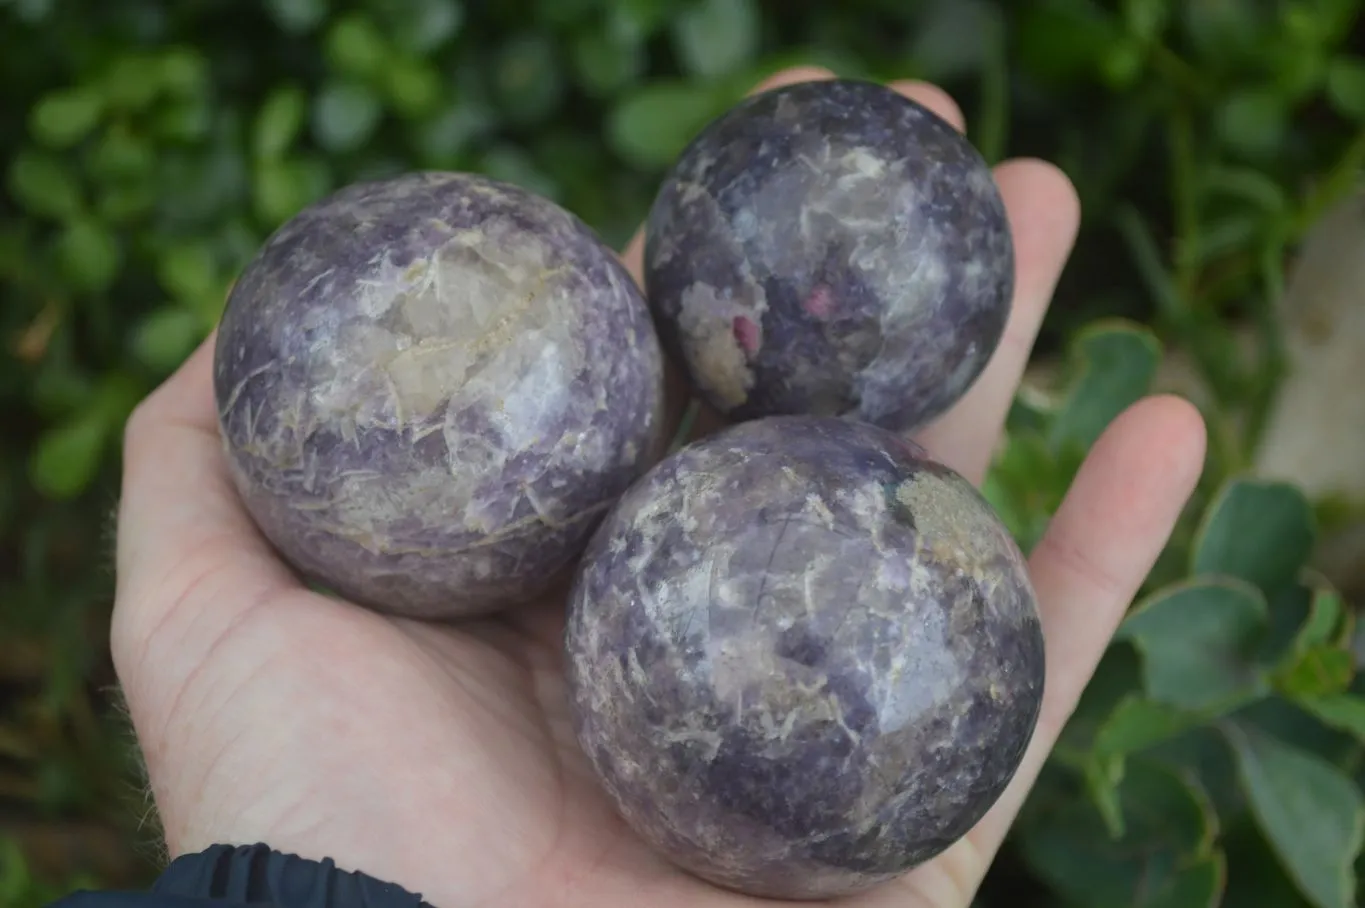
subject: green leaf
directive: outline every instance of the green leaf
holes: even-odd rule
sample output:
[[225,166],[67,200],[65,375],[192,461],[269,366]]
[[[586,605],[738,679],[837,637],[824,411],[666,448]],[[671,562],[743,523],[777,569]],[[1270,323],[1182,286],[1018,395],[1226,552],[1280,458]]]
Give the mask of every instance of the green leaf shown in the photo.
[[156,187],[147,182],[140,182],[129,185],[114,184],[104,187],[99,194],[96,209],[99,216],[110,225],[117,226],[139,218],[151,210],[156,202]]
[[118,240],[104,224],[92,218],[85,217],[71,221],[57,240],[56,251],[65,279],[73,286],[87,291],[98,292],[107,289],[117,275],[121,262],[121,252]]
[[1315,542],[1315,519],[1311,505],[1300,489],[1289,483],[1238,477],[1224,486],[1204,516],[1194,548],[1192,571],[1199,575],[1221,575],[1243,579],[1270,594],[1294,582],[1311,555]]
[[328,11],[328,0],[266,0],[266,8],[281,30],[291,34],[301,35],[310,32],[322,22]]
[[1088,450],[1108,425],[1121,413],[1147,394],[1152,386],[1160,358],[1160,345],[1153,333],[1144,328],[1119,322],[1106,321],[1083,328],[1074,342],[1072,355],[1076,374],[1051,429],[1050,440],[1055,450],[1071,446]]
[[101,88],[111,106],[131,111],[141,111],[154,102],[161,89],[161,62],[158,57],[147,53],[127,52],[114,60],[100,82]]
[[1182,711],[1163,703],[1149,700],[1137,694],[1126,697],[1100,726],[1096,734],[1093,746],[1095,754],[1100,757],[1120,756],[1138,752],[1174,737],[1186,730],[1202,723],[1204,716]]
[[603,0],[536,0],[535,15],[536,20],[557,28],[577,24],[587,19],[601,6],[605,5]]
[[50,93],[39,100],[32,108],[29,118],[29,126],[38,142],[54,148],[64,148],[72,146],[88,136],[98,124],[104,110],[104,97],[86,85]]
[[[1220,908],[1312,908],[1283,868],[1274,851],[1250,817],[1245,815],[1244,799],[1239,795],[1239,810],[1243,815],[1241,821],[1231,825],[1223,839],[1223,846],[1227,854],[1230,870],[1226,889]],[[1236,774],[1229,754],[1229,775],[1235,780]],[[1217,744],[1225,751],[1229,750],[1220,738]]]
[[1266,214],[1279,215],[1288,211],[1291,201],[1284,187],[1272,177],[1253,168],[1216,165],[1205,170],[1200,178],[1200,191],[1212,195],[1224,195],[1244,201]]
[[12,160],[8,175],[8,185],[17,200],[33,214],[58,219],[69,218],[81,208],[82,200],[77,175],[60,159],[51,155],[33,151],[22,151]]
[[1115,49],[1124,35],[1119,31],[1115,20],[1095,4],[1065,0],[1043,0],[1023,7],[1013,25],[1024,68],[1036,78],[1062,85],[1081,81],[1099,72],[1104,62],[1114,55]]
[[1215,112],[1215,125],[1224,144],[1228,149],[1243,158],[1258,160],[1271,156],[1282,146],[1289,120],[1288,112],[1282,98],[1271,90],[1245,89],[1230,95]]
[[1118,784],[1118,807],[1124,818],[1122,834],[1115,838],[1094,806],[1082,798],[1044,806],[1030,816],[1018,840],[1022,854],[1033,870],[1066,900],[1077,905],[1138,906],[1145,908],[1215,908],[1224,881],[1224,859],[1216,847],[1217,819],[1209,800],[1194,779],[1153,761],[1134,760]]
[[332,188],[332,177],[326,162],[305,157],[264,163],[257,167],[254,173],[253,188],[254,207],[258,217],[268,225],[278,225],[327,193]]
[[293,85],[284,85],[273,90],[258,111],[253,130],[253,153],[257,160],[273,160],[282,157],[297,139],[304,124],[307,108],[307,97],[302,89]]
[[1184,865],[1172,873],[1173,878],[1160,895],[1146,903],[1154,908],[1217,908],[1221,903],[1227,880],[1227,864],[1225,856],[1221,852],[1217,852]]
[[1124,91],[1133,87],[1144,74],[1147,57],[1146,46],[1138,40],[1130,36],[1126,36],[1114,43],[1109,52],[1100,62],[1100,73],[1108,87],[1115,91]]
[[523,187],[538,195],[557,202],[561,194],[559,186],[535,165],[534,161],[520,149],[512,145],[500,144],[493,147],[481,157],[478,170],[492,178]]
[[528,125],[545,119],[558,107],[564,95],[565,83],[556,46],[547,36],[535,33],[516,35],[502,47],[493,62],[491,89],[500,111],[506,119],[518,125]]
[[726,99],[707,87],[685,82],[655,82],[629,95],[612,110],[608,124],[608,135],[614,149],[625,161],[643,168],[661,169],[670,164],[702,129],[726,108]]
[[34,24],[45,21],[52,13],[56,5],[56,0],[9,0],[15,10],[15,14],[19,20],[28,24]]
[[[1126,834],[1127,822],[1122,808],[1119,789],[1131,756],[1180,736],[1184,732],[1202,725],[1206,717],[1200,714],[1176,709],[1167,705],[1149,700],[1136,693],[1130,693],[1122,698],[1098,724],[1091,739],[1089,752],[1082,759],[1088,789],[1112,837],[1119,838]],[[1061,743],[1065,746],[1080,735],[1069,732]]]
[[95,180],[106,183],[141,179],[155,173],[157,161],[157,150],[146,137],[122,123],[107,130],[100,140],[91,148],[88,157],[88,175]]
[[203,149],[163,155],[158,164],[155,180],[159,191],[159,210],[171,230],[196,229],[215,220],[240,203],[249,185],[249,172],[246,155],[249,149],[246,142],[209,143]]
[[459,155],[476,140],[486,135],[495,126],[491,113],[479,105],[467,103],[457,103],[446,106],[435,116],[416,124],[413,140],[423,166],[439,169],[455,167]]
[[646,66],[646,55],[642,37],[634,29],[587,27],[580,30],[574,37],[571,48],[571,59],[578,83],[590,94],[598,98],[609,96],[638,78]]
[[1295,704],[1314,716],[1326,725],[1354,736],[1365,744],[1365,699],[1354,695],[1341,693],[1336,695],[1300,697],[1295,700]]
[[1256,821],[1295,883],[1316,908],[1353,908],[1356,883],[1351,869],[1365,839],[1365,800],[1352,780],[1320,757],[1255,730],[1229,724],[1221,728],[1235,755],[1239,778]]
[[696,0],[674,20],[673,35],[674,45],[686,69],[696,77],[712,78],[736,72],[753,58],[758,48],[761,21],[754,0]]
[[1004,21],[999,7],[981,0],[937,0],[926,8],[917,26],[909,54],[923,78],[941,82],[978,73],[998,53],[1004,30]]
[[[1329,63],[1327,50],[1316,37],[1305,41],[1282,40],[1271,43],[1266,49],[1266,62],[1273,75],[1272,91],[1286,102],[1286,117],[1292,110],[1292,105],[1308,100],[1316,100],[1325,80]],[[1310,28],[1316,29],[1316,20],[1322,18],[1315,13],[1309,13],[1305,20],[1314,23]]]
[[1204,267],[1223,257],[1234,255],[1240,250],[1256,243],[1264,230],[1267,219],[1264,214],[1240,211],[1209,220],[1203,230],[1182,248],[1182,257],[1189,267]]
[[109,426],[101,411],[91,408],[65,423],[47,431],[38,440],[30,460],[30,479],[40,494],[57,499],[69,499],[85,491],[97,474],[108,434]]
[[687,0],[615,0],[609,6],[609,15],[621,24],[625,24],[647,37],[653,36],[679,15],[679,10]]
[[1305,652],[1314,647],[1326,644],[1341,635],[1345,608],[1339,593],[1329,588],[1317,588],[1313,592],[1309,608],[1309,615],[1297,634],[1294,645],[1297,652]]
[[161,107],[154,117],[153,128],[156,136],[169,142],[193,143],[205,137],[212,127],[213,109],[206,95],[194,95],[188,98],[172,101]]
[[167,373],[179,366],[202,338],[201,321],[196,312],[176,307],[164,307],[147,315],[138,326],[132,337],[132,352],[140,363],[158,372]]
[[329,64],[340,76],[364,80],[379,76],[386,65],[391,52],[386,40],[374,22],[368,17],[359,13],[350,13],[336,20],[328,31],[325,41],[325,53]]
[[1266,16],[1259,7],[1249,5],[1242,0],[1202,0],[1198,3],[1177,3],[1176,8],[1182,16],[1183,30],[1201,58],[1213,69],[1224,70],[1241,59],[1255,55],[1261,44],[1261,31]]
[[442,99],[443,85],[438,71],[424,60],[409,58],[398,58],[385,71],[384,84],[386,93],[394,108],[400,115],[412,119],[426,117],[438,108]]
[[1093,750],[1099,730],[1124,701],[1141,694],[1142,682],[1140,657],[1135,648],[1126,643],[1119,642],[1107,647],[1069,718],[1059,738],[1058,749],[1079,755]]
[[1142,656],[1145,689],[1151,700],[1188,710],[1217,712],[1264,694],[1268,682],[1265,670],[1254,662],[1254,654],[1267,628],[1268,612],[1263,594],[1249,585],[1230,579],[1194,580],[1161,590],[1137,605],[1119,629],[1115,639],[1131,641]]
[[1331,646],[1317,646],[1294,655],[1290,661],[1276,672],[1274,684],[1279,693],[1294,698],[1331,695],[1344,692],[1350,685],[1354,676],[1354,659],[1351,651]]
[[1140,41],[1147,42],[1159,39],[1169,23],[1171,16],[1170,0],[1123,0],[1123,15],[1129,34]]
[[419,55],[430,54],[455,38],[464,23],[465,17],[464,6],[457,0],[410,0],[395,7],[402,15],[395,16],[390,31],[397,45],[407,52]]
[[1030,551],[1041,537],[1062,499],[1083,457],[1083,452],[1067,451],[1055,452],[1041,432],[1021,429],[1010,433],[995,459],[983,488],[984,493],[1022,548]]
[[1326,80],[1327,97],[1334,107],[1342,116],[1358,121],[1365,121],[1365,60],[1350,56],[1340,56],[1331,61],[1328,68]]
[[200,51],[190,47],[176,47],[166,50],[161,56],[158,64],[160,85],[170,95],[183,98],[203,94],[208,80],[208,63]]
[[157,276],[162,287],[173,297],[184,302],[193,303],[218,290],[218,273],[216,260],[212,250],[206,243],[190,241],[171,245],[160,253],[157,263]]
[[318,141],[325,148],[334,152],[347,152],[355,150],[365,143],[377,127],[383,112],[383,105],[375,92],[363,84],[351,80],[328,83],[315,98],[313,114],[313,128]]

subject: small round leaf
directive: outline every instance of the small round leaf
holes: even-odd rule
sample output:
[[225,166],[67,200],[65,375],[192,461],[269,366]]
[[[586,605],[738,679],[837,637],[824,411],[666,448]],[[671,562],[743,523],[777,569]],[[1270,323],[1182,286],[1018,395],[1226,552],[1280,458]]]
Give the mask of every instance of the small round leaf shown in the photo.
[[688,71],[696,76],[707,78],[731,74],[750,62],[758,48],[761,22],[754,0],[698,0],[675,20],[673,36],[674,44]]
[[191,303],[216,290],[218,279],[216,260],[211,249],[203,243],[189,242],[171,246],[162,252],[157,261],[157,276],[162,287],[174,298]]
[[256,116],[253,132],[253,153],[258,160],[272,160],[281,157],[297,139],[306,117],[307,99],[302,89],[292,85],[277,87],[262,105]]
[[81,208],[82,200],[77,176],[62,160],[52,155],[34,151],[23,151],[12,160],[8,176],[8,185],[15,198],[33,214],[58,219],[70,217]]
[[1358,121],[1365,121],[1365,59],[1348,56],[1342,56],[1334,59],[1329,66],[1327,77],[1327,96],[1336,110],[1343,116]]
[[101,412],[92,408],[69,422],[51,429],[39,438],[31,456],[29,474],[34,487],[43,495],[57,499],[73,498],[87,489],[97,474],[110,427]]
[[371,19],[361,14],[353,13],[338,19],[332,26],[327,35],[325,49],[327,59],[332,68],[342,75],[367,79],[379,75],[388,61],[390,50],[384,37]]
[[169,372],[181,363],[201,339],[202,331],[201,320],[194,311],[175,307],[164,307],[153,312],[140,323],[133,335],[132,342],[132,351],[137,360],[149,368],[162,373]]
[[29,120],[30,129],[38,141],[50,147],[63,148],[73,145],[87,137],[99,122],[104,109],[104,98],[89,87],[81,86],[51,93],[40,99],[31,112]]
[[327,14],[328,6],[327,0],[267,0],[266,7],[272,18],[283,31],[293,34],[306,34],[319,25]]
[[380,98],[368,86],[352,81],[339,81],[325,86],[314,102],[313,121],[315,135],[323,147],[334,152],[345,152],[357,149],[368,139],[378,125],[383,110]]
[[640,35],[632,29],[605,29],[593,27],[583,29],[575,36],[571,48],[571,58],[577,81],[588,93],[597,97],[609,96],[638,78],[646,64],[645,49]]
[[513,38],[501,49],[494,63],[491,87],[500,108],[509,121],[523,125],[540,121],[552,113],[563,97],[565,85],[554,44],[543,34],[525,34]]
[[400,115],[415,119],[429,115],[440,104],[443,86],[438,71],[424,60],[411,58],[398,58],[385,72],[384,82],[387,94],[393,107]]
[[420,55],[430,54],[455,38],[464,23],[465,13],[463,5],[457,0],[410,0],[397,6],[401,15],[396,16],[391,32],[396,44],[405,51]]
[[1261,158],[1272,154],[1281,146],[1288,123],[1288,113],[1282,99],[1274,93],[1264,90],[1248,89],[1233,95],[1223,103],[1216,116],[1216,125],[1221,138],[1228,149],[1243,158]]
[[104,291],[116,278],[121,262],[121,250],[116,237],[104,224],[92,218],[84,217],[71,222],[57,239],[56,250],[63,276],[69,284],[79,289],[94,292]]
[[628,162],[644,168],[663,168],[673,161],[700,129],[723,110],[725,102],[717,93],[699,85],[682,82],[658,82],[629,95],[612,111],[608,125],[609,137],[615,151]]

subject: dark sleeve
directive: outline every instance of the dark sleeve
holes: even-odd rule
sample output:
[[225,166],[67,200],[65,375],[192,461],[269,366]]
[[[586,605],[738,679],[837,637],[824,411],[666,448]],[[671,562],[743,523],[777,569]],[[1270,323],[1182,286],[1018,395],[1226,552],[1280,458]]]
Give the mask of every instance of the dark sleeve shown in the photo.
[[431,908],[417,895],[359,872],[340,871],[331,859],[315,861],[275,851],[263,844],[247,846],[215,845],[199,853],[181,856],[170,864],[147,892],[77,892],[51,904],[49,908],[252,908]]

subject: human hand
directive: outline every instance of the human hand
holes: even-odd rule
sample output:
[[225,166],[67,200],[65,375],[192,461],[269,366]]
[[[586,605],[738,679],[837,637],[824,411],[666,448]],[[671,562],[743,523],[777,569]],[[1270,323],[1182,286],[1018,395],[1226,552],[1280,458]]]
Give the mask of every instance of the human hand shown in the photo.
[[[113,655],[172,857],[219,843],[259,842],[397,883],[442,908],[530,908],[629,905],[688,908],[774,905],[721,891],[678,871],[635,839],[600,793],[571,732],[562,668],[563,599],[456,626],[439,626],[384,616],[311,592],[279,561],[241,507],[227,474],[213,404],[210,341],[140,407],[128,427],[118,546],[118,591],[112,631]],[[1097,443],[1029,563],[1047,637],[1046,699],[1032,744],[1009,790],[969,836],[901,880],[849,901],[856,908],[966,908],[1128,604],[1162,548],[1203,464],[1204,431],[1196,410],[1175,398],[1152,398],[1126,411]],[[982,480],[1050,295],[1071,247],[1079,216],[1073,191],[1058,170],[1036,161],[1013,161],[996,170],[1015,236],[1018,276],[1013,312],[1003,342],[985,373],[959,404],[916,439],[974,483]],[[895,86],[961,128],[961,113],[938,89],[909,83]],[[796,69],[762,86],[828,76],[822,71]],[[639,277],[639,239],[624,256]]]

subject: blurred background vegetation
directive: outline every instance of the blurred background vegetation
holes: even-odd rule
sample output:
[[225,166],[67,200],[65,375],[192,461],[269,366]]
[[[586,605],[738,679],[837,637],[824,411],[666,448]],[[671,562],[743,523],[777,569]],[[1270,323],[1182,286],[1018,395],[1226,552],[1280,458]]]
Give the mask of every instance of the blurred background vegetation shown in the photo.
[[1175,388],[1202,405],[1213,433],[1206,479],[1052,762],[980,902],[985,905],[1346,907],[1356,904],[1364,814],[1365,703],[1354,617],[1365,559],[1365,416],[1361,409],[1365,206],[1353,201],[1365,152],[1365,51],[1357,0],[145,0],[0,0],[0,408],[7,426],[0,444],[0,907],[29,908],[77,886],[141,886],[156,870],[127,738],[110,706],[106,629],[112,584],[110,518],[116,500],[120,433],[126,415],[213,327],[229,284],[266,235],[301,206],[348,181],[416,168],[476,170],[526,185],[564,204],[620,245],[642,217],[661,171],[695,131],[769,71],[793,63],[820,63],[848,76],[932,78],[952,91],[968,114],[971,136],[988,158],[1037,155],[1062,165],[1081,192],[1085,224],[987,491],[1025,544],[1036,538],[1086,447],[1113,414],[1150,388]]

